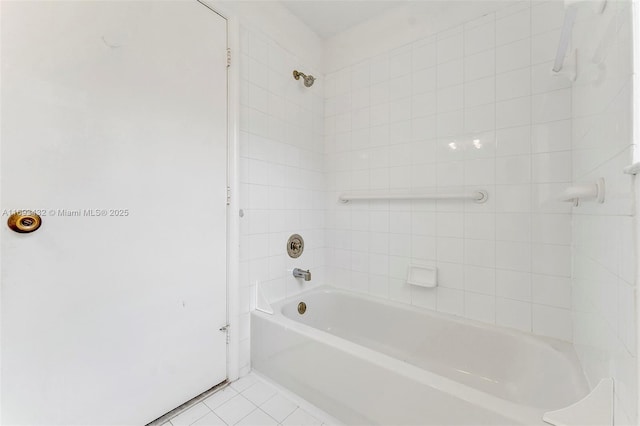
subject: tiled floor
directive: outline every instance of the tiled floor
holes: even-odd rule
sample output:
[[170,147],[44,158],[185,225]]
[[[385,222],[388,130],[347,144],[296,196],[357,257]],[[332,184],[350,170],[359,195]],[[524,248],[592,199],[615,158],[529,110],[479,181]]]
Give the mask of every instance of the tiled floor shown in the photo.
[[167,422],[162,426],[205,426],[228,425],[259,426],[277,425],[290,426],[323,425],[336,424],[335,420],[317,408],[312,406],[293,395],[280,390],[255,374],[251,373],[210,396]]

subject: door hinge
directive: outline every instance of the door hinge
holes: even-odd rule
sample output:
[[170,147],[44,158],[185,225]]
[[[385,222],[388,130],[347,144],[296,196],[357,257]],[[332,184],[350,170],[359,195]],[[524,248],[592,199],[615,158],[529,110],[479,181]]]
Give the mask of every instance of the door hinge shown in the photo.
[[228,185],[227,187],[226,198],[226,205],[230,205],[231,197],[231,189]]
[[227,48],[227,67],[230,67],[231,65],[231,48]]
[[230,324],[226,324],[220,328],[219,331],[226,333],[226,344],[229,344],[229,338],[230,340],[229,334]]

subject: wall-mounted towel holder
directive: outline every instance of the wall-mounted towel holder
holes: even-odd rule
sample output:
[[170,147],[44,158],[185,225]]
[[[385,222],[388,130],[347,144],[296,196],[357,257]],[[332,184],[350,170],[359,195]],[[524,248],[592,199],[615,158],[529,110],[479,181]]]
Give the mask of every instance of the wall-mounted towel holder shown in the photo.
[[581,184],[568,187],[563,193],[561,197],[561,201],[572,202],[576,206],[578,206],[580,201],[589,200],[595,200],[600,203],[604,203],[605,197],[605,182],[604,178],[599,178],[595,183],[589,184]]

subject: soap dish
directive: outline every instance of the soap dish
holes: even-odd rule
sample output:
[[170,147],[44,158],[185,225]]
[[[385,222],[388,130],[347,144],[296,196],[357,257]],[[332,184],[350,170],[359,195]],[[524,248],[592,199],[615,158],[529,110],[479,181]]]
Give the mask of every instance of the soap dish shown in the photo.
[[432,288],[437,286],[437,268],[428,266],[410,264],[408,270],[407,283],[416,286]]

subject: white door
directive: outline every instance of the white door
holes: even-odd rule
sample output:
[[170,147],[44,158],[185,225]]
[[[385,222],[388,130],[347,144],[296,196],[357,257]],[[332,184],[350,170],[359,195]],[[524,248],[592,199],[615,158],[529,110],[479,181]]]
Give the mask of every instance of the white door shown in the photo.
[[[226,323],[226,221],[227,115],[226,20],[195,1],[54,1],[1,3],[1,201],[2,215],[1,350],[1,396],[2,424],[117,425],[145,424],[226,379],[226,335],[218,329]],[[7,215],[11,209],[31,209],[42,213],[42,227],[33,233],[19,234],[6,227]]]

